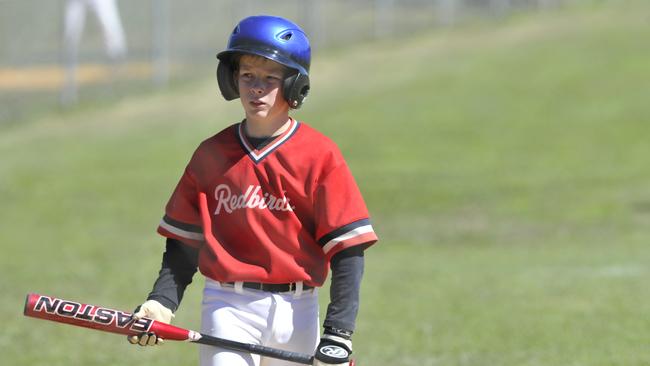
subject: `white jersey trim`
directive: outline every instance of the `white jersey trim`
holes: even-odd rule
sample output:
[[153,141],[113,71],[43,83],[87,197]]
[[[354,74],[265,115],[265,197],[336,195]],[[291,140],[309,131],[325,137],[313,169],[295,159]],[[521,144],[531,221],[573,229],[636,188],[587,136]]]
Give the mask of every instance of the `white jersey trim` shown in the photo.
[[169,224],[162,219],[159,226],[167,231],[171,233],[179,236],[185,238],[197,241],[204,241],[204,237],[202,233],[191,232],[189,231],[183,230]]
[[339,243],[353,238],[361,235],[369,233],[374,232],[372,225],[364,225],[366,226],[361,226],[354,229],[331,240],[324,245],[323,248],[324,253],[326,254]]

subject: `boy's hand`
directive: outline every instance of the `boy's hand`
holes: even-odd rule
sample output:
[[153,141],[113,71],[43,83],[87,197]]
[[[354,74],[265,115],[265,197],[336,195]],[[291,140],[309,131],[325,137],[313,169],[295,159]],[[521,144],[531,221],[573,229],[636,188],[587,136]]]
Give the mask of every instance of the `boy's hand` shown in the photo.
[[[147,300],[134,311],[133,318],[137,320],[143,318],[147,318],[169,324],[174,316],[171,310],[154,300]],[[135,336],[127,336],[127,340],[132,344],[138,344],[142,346],[151,346],[163,343],[163,339],[158,337],[153,333],[142,333]]]
[[346,366],[350,364],[350,356],[352,352],[352,341],[339,336],[326,333],[322,336],[314,357],[313,366]]

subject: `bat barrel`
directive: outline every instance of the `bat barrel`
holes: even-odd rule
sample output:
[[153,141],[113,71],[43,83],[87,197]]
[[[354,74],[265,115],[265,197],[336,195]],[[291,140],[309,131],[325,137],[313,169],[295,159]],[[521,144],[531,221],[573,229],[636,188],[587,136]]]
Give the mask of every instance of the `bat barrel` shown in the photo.
[[147,332],[152,332],[167,340],[189,340],[191,331],[145,318],[134,320],[131,313],[98,306],[85,304],[38,294],[29,294],[26,299],[24,311],[25,316],[43,319],[107,332],[128,335],[135,335]]

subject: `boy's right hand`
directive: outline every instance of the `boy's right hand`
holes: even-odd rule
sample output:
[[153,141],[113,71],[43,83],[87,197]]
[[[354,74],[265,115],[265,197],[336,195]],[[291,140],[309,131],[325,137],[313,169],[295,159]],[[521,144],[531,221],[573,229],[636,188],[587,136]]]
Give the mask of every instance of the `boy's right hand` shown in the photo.
[[[174,316],[172,311],[155,300],[147,300],[134,311],[133,318],[137,320],[143,318],[147,318],[169,324]],[[163,339],[158,337],[153,333],[142,333],[138,335],[127,336],[127,340],[132,344],[138,344],[141,346],[151,346],[163,343]]]
[[354,365],[354,362],[349,360],[352,352],[352,341],[343,337],[326,333],[321,337],[319,344],[316,349],[312,366],[343,366]]

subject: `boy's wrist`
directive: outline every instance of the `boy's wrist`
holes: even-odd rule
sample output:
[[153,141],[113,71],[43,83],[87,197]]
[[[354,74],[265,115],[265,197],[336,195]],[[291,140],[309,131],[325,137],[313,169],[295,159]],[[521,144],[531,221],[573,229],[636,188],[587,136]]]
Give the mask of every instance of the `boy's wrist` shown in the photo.
[[330,327],[326,326],[325,328],[324,326],[324,334],[328,334],[336,336],[343,338],[347,340],[351,339],[351,337],[353,333],[353,331],[341,328],[334,327]]

